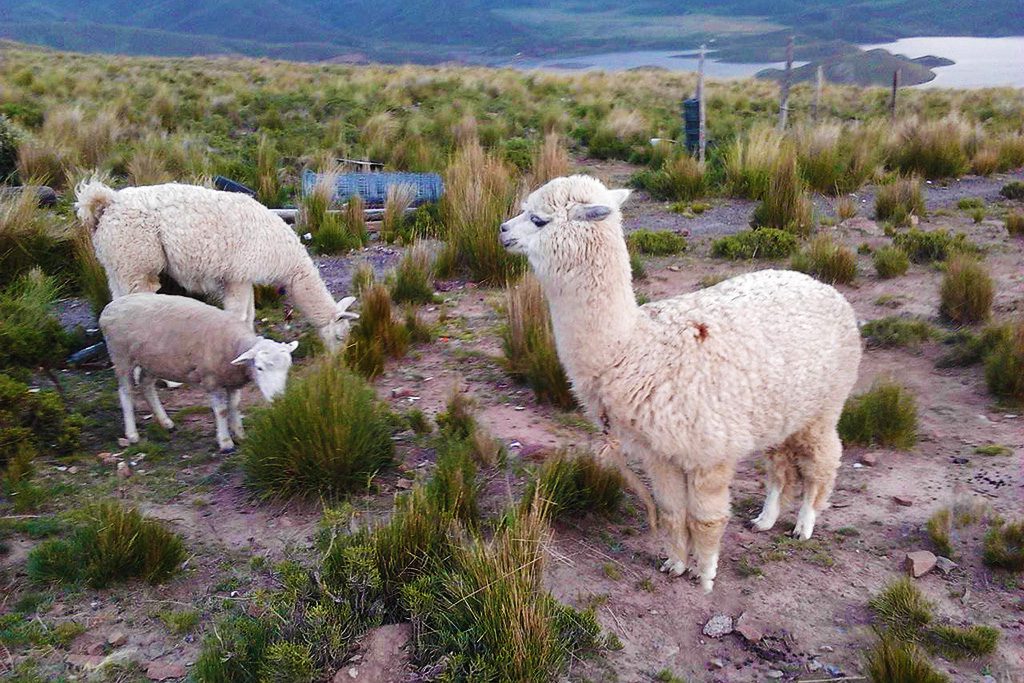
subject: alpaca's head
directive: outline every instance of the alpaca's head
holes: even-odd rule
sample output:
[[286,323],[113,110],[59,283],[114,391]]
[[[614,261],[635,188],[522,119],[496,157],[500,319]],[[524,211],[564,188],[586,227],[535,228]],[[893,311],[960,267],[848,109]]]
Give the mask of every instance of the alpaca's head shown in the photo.
[[624,254],[620,208],[631,192],[626,189],[608,189],[598,180],[589,176],[576,175],[553,179],[530,194],[522,204],[522,213],[503,223],[500,228],[500,239],[503,246],[511,252],[526,255],[534,268],[540,270],[563,270],[609,245],[620,245]]

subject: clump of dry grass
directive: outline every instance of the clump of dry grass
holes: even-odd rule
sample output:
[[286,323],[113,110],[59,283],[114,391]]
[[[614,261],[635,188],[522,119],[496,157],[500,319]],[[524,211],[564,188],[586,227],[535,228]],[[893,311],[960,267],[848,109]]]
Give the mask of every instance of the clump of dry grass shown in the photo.
[[570,170],[570,165],[568,153],[561,135],[556,132],[548,132],[544,137],[543,142],[534,155],[529,184],[531,189],[537,188],[552,179],[568,175]]
[[928,120],[915,117],[901,121],[892,132],[889,148],[889,159],[892,167],[905,174],[915,174],[930,179],[957,177],[963,173],[968,166],[967,148],[975,129],[955,115],[936,120]]
[[372,379],[382,371],[387,358],[398,358],[404,355],[409,345],[409,331],[393,316],[391,295],[386,286],[379,284],[375,284],[362,291],[360,305],[360,317],[351,330],[345,354],[345,359],[349,366],[364,376]]
[[844,221],[856,216],[858,211],[856,203],[852,197],[845,195],[838,198],[835,205],[836,216],[839,221]]
[[433,269],[431,253],[424,243],[416,242],[408,249],[399,263],[390,282],[390,290],[393,301],[397,303],[407,302],[417,304],[424,304],[433,302],[435,297],[432,279]]
[[381,241],[388,243],[393,243],[405,237],[406,212],[412,205],[416,198],[416,187],[406,184],[390,185],[387,193],[384,211],[379,234]]
[[799,235],[808,235],[813,227],[813,207],[804,185],[798,174],[796,158],[792,149],[787,147],[780,151],[771,169],[771,175],[761,203],[754,211],[752,223],[755,227],[766,227],[784,230]]
[[94,315],[98,316],[111,298],[108,280],[104,268],[96,256],[90,232],[82,226],[75,230],[72,242],[75,259],[77,264],[79,289],[84,297],[89,303]]
[[169,182],[174,179],[163,158],[156,149],[149,147],[143,147],[136,150],[128,164],[127,170],[129,179],[132,185],[137,186],[155,185]]
[[823,234],[815,238],[808,247],[794,256],[791,263],[792,269],[809,274],[825,283],[832,284],[848,284],[856,278],[857,272],[857,265],[856,254],[848,247],[840,243],[836,243],[830,236]]
[[945,319],[958,324],[980,323],[988,318],[994,297],[994,283],[983,264],[970,256],[956,255],[948,260],[940,291],[940,313]]
[[61,266],[66,254],[66,246],[71,237],[69,226],[52,213],[39,207],[35,192],[29,188],[17,194],[0,196],[0,288],[39,265],[49,272],[53,272]]
[[911,215],[922,216],[926,213],[920,178],[911,177],[909,178],[898,178],[894,182],[883,185],[878,188],[875,201],[875,211],[877,220],[890,220],[897,224],[904,224],[908,222]]
[[997,518],[992,524],[984,539],[983,560],[990,567],[1016,572],[1024,571],[1024,520],[1018,520],[1010,523]]
[[260,202],[269,207],[276,207],[282,202],[282,191],[279,172],[280,155],[275,144],[266,134],[260,136],[257,151],[257,181],[256,188],[257,198]]
[[1024,402],[1024,318],[1011,325],[1003,334],[997,334],[994,344],[985,356],[985,376],[989,390],[993,395],[1005,400],[1020,402]]
[[750,131],[745,138],[738,136],[725,151],[725,170],[726,182],[729,192],[736,196],[752,199],[762,199],[768,193],[774,171],[783,153],[784,138],[771,127],[759,127]]
[[1017,211],[1012,211],[1007,214],[1004,224],[1008,234],[1012,236],[1024,236],[1024,213]]

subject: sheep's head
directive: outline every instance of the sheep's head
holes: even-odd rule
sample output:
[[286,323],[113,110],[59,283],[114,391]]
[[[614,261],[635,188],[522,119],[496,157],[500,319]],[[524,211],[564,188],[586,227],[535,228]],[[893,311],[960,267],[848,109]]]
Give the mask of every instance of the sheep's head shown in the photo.
[[265,398],[270,401],[283,392],[285,388],[288,374],[292,361],[291,354],[298,347],[298,342],[282,343],[262,338],[259,338],[253,346],[231,361],[233,365],[244,365],[249,367],[250,375]]
[[522,213],[503,223],[500,228],[500,239],[503,246],[511,252],[526,255],[534,267],[549,260],[552,254],[563,250],[563,245],[578,245],[581,249],[599,234],[622,240],[620,208],[631,192],[626,189],[608,189],[598,180],[589,176],[575,175],[553,179],[530,194],[522,204]]
[[347,310],[356,301],[355,297],[346,297],[337,302],[334,317],[329,323],[319,328],[320,335],[328,351],[333,352],[343,346],[350,332],[351,321],[359,318],[358,314]]

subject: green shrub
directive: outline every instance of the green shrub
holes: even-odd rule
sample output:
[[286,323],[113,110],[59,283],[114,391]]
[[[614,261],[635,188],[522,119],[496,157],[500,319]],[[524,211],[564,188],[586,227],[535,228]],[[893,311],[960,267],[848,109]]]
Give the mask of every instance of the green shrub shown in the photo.
[[59,294],[59,288],[55,279],[35,270],[12,284],[6,290],[0,291],[0,370],[19,367],[23,368],[48,367],[61,362],[67,354],[69,342],[68,336],[52,313]]
[[1020,402],[1024,401],[1024,319],[1011,326],[1009,325],[998,328],[1001,332],[993,332],[991,349],[985,356],[985,377],[990,392],[996,397]]
[[398,265],[390,285],[391,297],[395,303],[409,302],[416,304],[423,304],[432,303],[435,299],[432,277],[433,270],[430,251],[423,244],[416,242],[408,249]]
[[958,209],[965,211],[984,208],[985,204],[984,199],[977,197],[971,197],[969,198],[961,198],[957,203]]
[[991,325],[984,328],[980,335],[965,329],[961,329],[946,339],[945,343],[953,347],[937,360],[936,366],[941,368],[952,367],[964,367],[980,363],[986,360],[994,348],[1010,338],[1012,333],[1010,325]]
[[978,261],[970,257],[959,255],[949,259],[940,290],[940,313],[945,319],[958,324],[981,322],[988,318],[994,297],[994,284],[985,267]]
[[266,496],[318,496],[333,498],[364,489],[381,469],[391,464],[393,458],[392,425],[394,421],[386,407],[378,401],[372,388],[332,357],[321,361],[303,376],[293,379],[282,396],[252,417],[242,452],[248,484]]
[[910,643],[902,642],[892,637],[883,635],[865,657],[864,669],[870,683],[949,683],[948,677],[936,671],[916,646]]
[[119,502],[109,501],[90,506],[83,511],[67,539],[49,540],[36,547],[29,555],[27,569],[29,577],[36,582],[72,584],[81,581],[94,588],[101,588],[115,582],[138,578],[152,584],[162,583],[177,572],[186,555],[181,539],[157,522],[144,517],[136,509],[123,507]]
[[687,242],[685,237],[669,231],[653,231],[642,229],[632,232],[627,239],[627,244],[633,252],[646,255],[659,256],[672,255],[684,252],[687,248]]
[[371,378],[382,372],[387,358],[399,358],[404,355],[410,342],[408,329],[393,318],[391,296],[387,288],[383,285],[377,284],[363,291],[360,306],[360,319],[352,326],[344,357],[349,366],[364,376]]
[[1001,520],[996,520],[985,535],[982,558],[985,564],[990,567],[1015,572],[1024,571],[1024,519],[1013,522],[1005,522]]
[[792,269],[809,274],[825,283],[832,284],[848,284],[855,279],[857,272],[856,254],[849,248],[844,245],[835,243],[828,235],[820,235],[812,241],[806,249],[794,255],[791,264]]
[[193,670],[196,680],[202,683],[256,683],[268,648],[276,634],[275,624],[270,617],[254,617],[246,615],[235,615],[219,621],[216,629],[203,640],[202,648]]
[[633,186],[648,191],[654,199],[669,201],[688,201],[701,197],[706,191],[705,171],[703,166],[689,154],[678,154],[665,160],[660,169],[640,171],[630,180]]
[[843,442],[862,445],[876,444],[899,449],[909,449],[917,443],[917,410],[915,397],[901,386],[887,381],[882,381],[863,394],[848,399],[838,424],[838,430]]
[[1024,181],[1011,181],[1002,187],[1000,191],[1000,195],[1007,199],[1016,200],[1024,200]]
[[1008,213],[1005,219],[1005,228],[1010,236],[1024,236],[1024,213],[1014,211],[1009,213]]
[[893,235],[893,245],[904,252],[914,263],[926,263],[945,260],[954,253],[978,252],[977,246],[969,242],[965,234],[961,233],[953,235],[944,229],[932,231],[924,231],[912,229],[906,232]]
[[507,368],[513,378],[530,386],[539,401],[549,403],[563,409],[572,409],[576,404],[569,380],[558,358],[549,310],[539,282],[534,276],[527,274],[520,282],[506,290],[506,322],[502,330],[503,349]]
[[878,621],[885,627],[887,633],[903,641],[913,642],[918,639],[925,629],[930,626],[934,615],[934,604],[929,601],[909,578],[903,577],[892,582],[869,601],[869,607]]
[[795,235],[789,232],[772,228],[762,228],[754,230],[748,230],[717,239],[712,243],[711,256],[735,260],[760,258],[763,259],[780,259],[788,257],[797,247],[797,239]]
[[985,218],[987,214],[985,210],[981,208],[976,209],[972,209],[969,213],[972,219],[973,223],[980,224]]
[[560,451],[544,463],[534,481],[530,482],[521,499],[521,507],[525,510],[534,504],[534,499],[538,496],[544,500],[546,509],[552,519],[583,515],[591,513],[607,516],[617,511],[623,498],[623,480],[617,471],[600,465],[589,455],[573,455]]
[[753,227],[764,227],[780,229],[799,235],[808,235],[813,227],[813,206],[802,181],[798,174],[795,156],[791,152],[782,154],[773,167],[767,190],[760,205],[754,211],[751,223]]
[[0,491],[4,491],[14,499],[15,506],[25,510],[33,505],[17,499],[29,493],[25,486],[34,469],[33,460],[41,454],[54,455],[68,455],[77,450],[83,421],[80,416],[68,413],[59,396],[51,391],[31,392],[28,386],[0,373]]
[[975,625],[967,627],[961,627],[945,625],[938,625],[929,630],[926,640],[926,646],[934,652],[949,660],[974,659],[992,654],[996,649],[1001,635],[998,629],[988,626]]
[[908,222],[911,215],[924,216],[926,211],[920,178],[898,178],[893,182],[878,187],[875,200],[875,212],[877,220],[890,220],[897,224],[904,224]]
[[879,278],[886,279],[904,275],[907,271],[909,267],[909,259],[906,253],[902,250],[893,246],[884,246],[873,253],[873,262]]
[[17,169],[17,159],[18,155],[17,142],[11,125],[8,120],[4,115],[0,114],[0,183],[7,181],[14,173]]
[[936,330],[924,320],[909,319],[897,316],[889,316],[879,319],[869,321],[862,326],[861,333],[866,340],[869,347],[884,348],[916,347],[921,343],[929,340],[936,336]]

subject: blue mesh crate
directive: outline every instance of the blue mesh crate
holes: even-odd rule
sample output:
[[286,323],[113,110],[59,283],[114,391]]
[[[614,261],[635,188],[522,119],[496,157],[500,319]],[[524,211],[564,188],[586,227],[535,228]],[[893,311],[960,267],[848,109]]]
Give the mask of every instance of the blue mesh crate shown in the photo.
[[[413,206],[440,200],[443,193],[443,183],[440,175],[433,173],[412,173],[382,172],[380,173],[350,173],[338,174],[332,199],[336,202],[343,202],[353,195],[359,195],[369,207],[380,207],[385,204],[389,187],[399,185],[408,185],[414,188],[416,192]],[[308,195],[316,185],[321,175],[308,169],[303,173],[302,182],[303,194]]]

